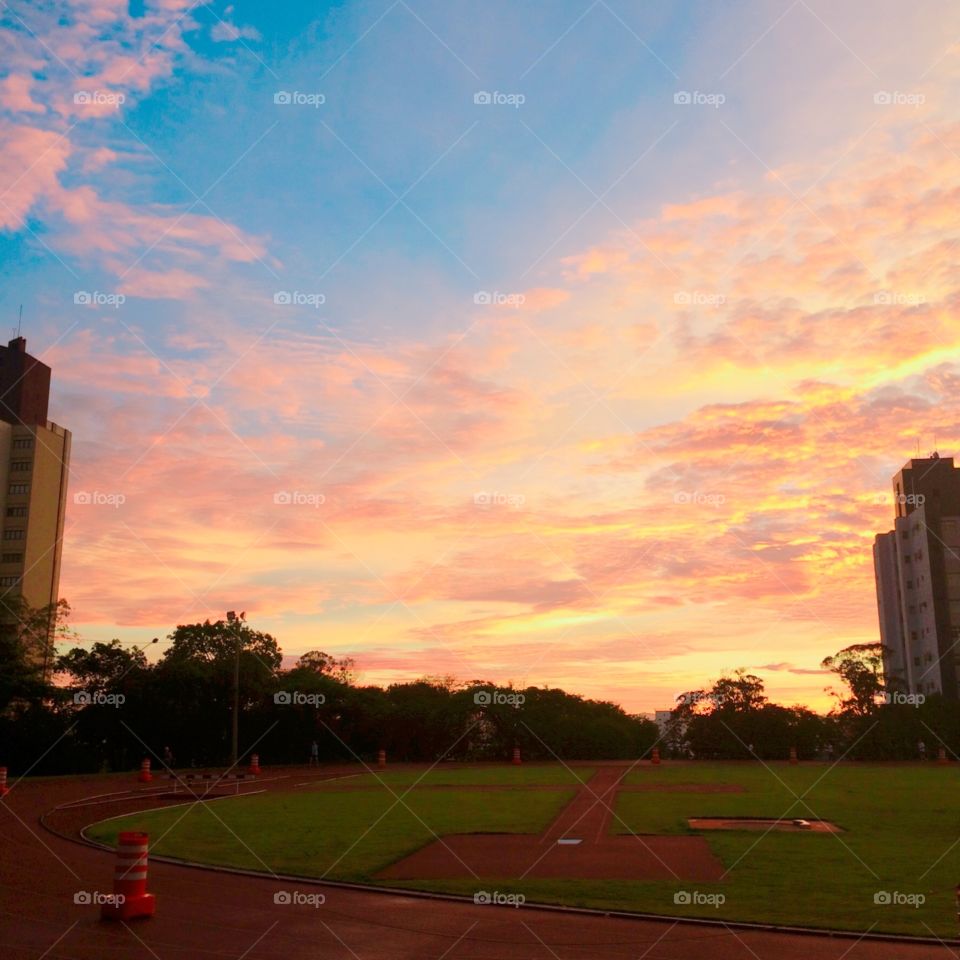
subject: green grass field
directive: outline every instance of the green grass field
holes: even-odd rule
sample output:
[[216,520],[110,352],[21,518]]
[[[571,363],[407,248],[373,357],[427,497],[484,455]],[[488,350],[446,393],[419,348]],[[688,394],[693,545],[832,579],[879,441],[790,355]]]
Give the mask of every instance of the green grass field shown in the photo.
[[[744,793],[620,792],[610,830],[626,834],[685,834],[690,816],[819,817],[842,826],[843,834],[720,832],[705,833],[712,849],[730,871],[723,883],[542,880],[517,882],[508,877],[483,878],[485,888],[524,894],[528,900],[645,912],[945,937],[956,936],[955,886],[960,880],[960,770],[933,765],[846,765],[829,770],[827,765],[683,764],[633,770],[625,785],[657,782],[666,786],[699,783],[738,784]],[[153,812],[103,822],[87,831],[92,838],[111,843],[120,829],[142,828],[150,832],[153,853],[254,869],[368,882],[381,869],[444,834],[472,832],[539,833],[573,796],[579,781],[560,764],[518,767],[485,766],[434,770],[412,789],[421,772],[401,769],[386,771],[383,778],[405,801],[403,806],[371,774],[341,782],[361,789],[341,791],[320,787]],[[477,880],[402,883],[420,889],[473,894]],[[723,905],[675,905],[674,895],[679,891],[724,895]],[[881,892],[913,898],[909,903],[876,904],[874,896]],[[516,790],[472,790],[491,785],[516,786]],[[575,777],[586,778],[593,771],[577,767]]]

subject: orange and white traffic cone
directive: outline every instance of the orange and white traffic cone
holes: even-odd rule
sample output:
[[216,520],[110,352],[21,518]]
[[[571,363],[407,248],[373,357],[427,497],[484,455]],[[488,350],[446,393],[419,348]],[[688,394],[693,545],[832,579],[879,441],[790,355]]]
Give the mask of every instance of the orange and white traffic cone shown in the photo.
[[149,758],[144,758],[141,763],[140,771],[138,777],[138,782],[145,783],[152,781],[151,766],[151,762]]
[[7,783],[7,767],[0,767],[0,798],[4,797],[8,793],[10,792]]
[[259,755],[254,753],[251,756],[248,770],[250,774],[259,775],[261,771],[259,764]]
[[791,746],[789,749],[789,763],[793,765],[798,764],[798,760],[797,751],[795,747]]
[[513,749],[512,760],[512,765],[521,765],[522,762],[521,757],[521,752],[519,746],[515,746]]
[[377,766],[382,769],[386,767],[386,753],[385,749],[378,750]]
[[118,840],[112,898],[101,906],[101,919],[121,920],[125,921],[139,917],[149,917],[155,913],[155,896],[147,892],[148,854],[148,833],[131,831],[119,833]]
[[658,747],[653,747],[651,753],[651,763],[654,765],[659,765],[661,761],[659,749]]

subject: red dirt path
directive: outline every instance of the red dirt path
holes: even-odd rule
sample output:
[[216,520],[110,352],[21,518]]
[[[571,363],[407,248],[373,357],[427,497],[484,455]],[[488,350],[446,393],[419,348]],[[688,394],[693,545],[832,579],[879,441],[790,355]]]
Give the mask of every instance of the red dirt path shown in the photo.
[[[39,822],[40,815],[59,804],[131,787],[132,775],[114,777],[77,777],[17,784],[0,807],[0,952],[5,960],[211,960],[437,960],[538,960],[636,960],[701,960],[707,951],[712,960],[949,960],[956,955],[948,946],[884,943],[730,929],[721,924],[692,926],[666,921],[640,921],[446,902],[432,902],[409,896],[320,887],[283,880],[232,875],[155,862],[150,867],[150,888],[157,896],[157,915],[151,920],[127,925],[101,923],[96,908],[73,903],[76,891],[110,890],[113,855],[48,833]],[[322,907],[274,905],[274,893],[298,889],[327,895]],[[316,772],[298,769],[283,780],[259,784],[266,789],[286,789]],[[70,817],[92,823],[103,816],[101,806],[74,807]]]
[[[705,838],[697,836],[641,836],[607,835],[616,795],[628,765],[605,765],[585,784],[542,835],[482,834],[446,835],[378,873],[378,879],[540,878],[720,881],[723,877],[724,865],[712,852]],[[578,844],[558,844],[559,839],[578,839]]]

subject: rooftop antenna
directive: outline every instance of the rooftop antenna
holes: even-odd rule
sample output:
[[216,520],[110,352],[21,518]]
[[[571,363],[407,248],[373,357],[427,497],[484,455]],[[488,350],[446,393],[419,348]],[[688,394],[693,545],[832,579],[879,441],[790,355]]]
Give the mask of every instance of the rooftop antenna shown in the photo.
[[19,308],[18,326],[16,329],[16,335],[19,339],[22,325],[22,319],[23,305],[21,304]]

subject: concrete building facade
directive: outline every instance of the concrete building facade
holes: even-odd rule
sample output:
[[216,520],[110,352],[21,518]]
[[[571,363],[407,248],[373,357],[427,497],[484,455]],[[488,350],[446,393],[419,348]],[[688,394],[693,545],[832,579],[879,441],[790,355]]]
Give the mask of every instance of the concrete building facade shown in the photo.
[[889,690],[913,694],[940,694],[952,700],[960,699],[960,471],[951,459],[933,454],[928,458],[910,460],[893,478],[895,510],[894,530],[876,536],[873,551],[881,639],[884,649],[884,675]]

